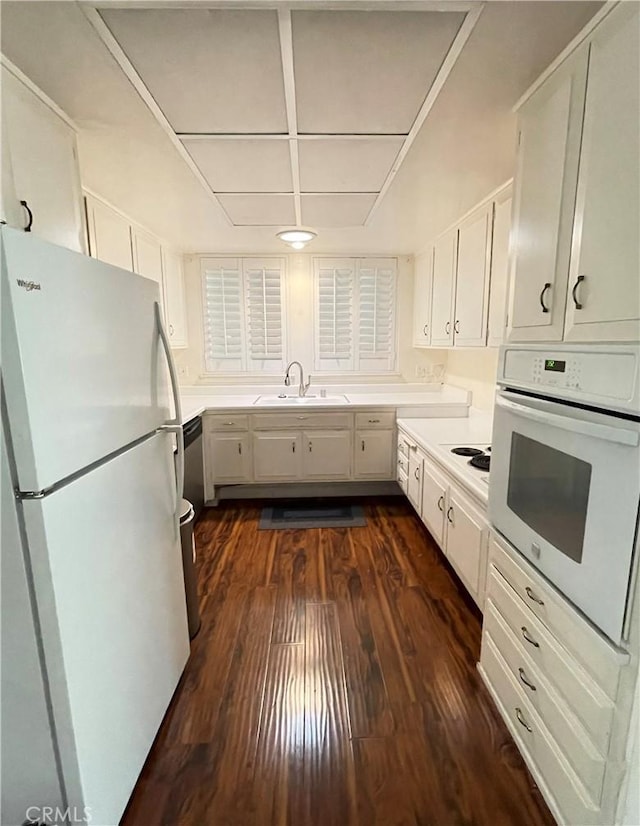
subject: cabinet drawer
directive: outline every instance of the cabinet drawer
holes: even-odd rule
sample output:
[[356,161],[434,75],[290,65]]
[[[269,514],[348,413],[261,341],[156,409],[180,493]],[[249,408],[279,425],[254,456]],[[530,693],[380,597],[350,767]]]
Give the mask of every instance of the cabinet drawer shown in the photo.
[[[592,798],[598,803],[601,798],[603,781],[606,762],[604,757],[596,748],[583,727],[565,702],[555,691],[516,639],[492,602],[488,599],[483,628],[483,638],[488,637],[500,652],[515,681],[521,683],[525,694],[560,747]],[[606,746],[605,742],[603,751],[606,755]]]
[[249,427],[249,416],[246,414],[237,414],[232,413],[228,414],[205,414],[203,418],[203,427],[206,432],[246,431]]
[[320,427],[326,429],[349,429],[352,424],[352,414],[336,412],[327,413],[321,412],[306,412],[304,413],[275,413],[253,414],[253,428],[257,430],[307,429],[311,427]]
[[567,702],[570,707],[583,724],[600,750],[606,753],[612,726],[614,707],[613,703],[571,655],[556,640],[521,600],[495,568],[491,565],[487,593],[488,597],[538,669]]
[[515,560],[508,551],[499,544],[493,535],[491,545],[491,561],[527,606],[544,624],[565,648],[583,665],[593,678],[612,699],[616,698],[621,661],[617,653],[577,612],[564,598],[548,585],[536,571],[523,559]]
[[355,414],[355,421],[356,429],[364,429],[368,430],[375,429],[388,429],[393,427],[395,423],[395,411],[390,411],[381,411],[361,412]]
[[534,773],[540,775],[561,814],[560,822],[590,826],[600,823],[600,810],[592,801],[524,693],[509,672],[508,668],[489,636],[483,638],[480,669],[498,703],[500,711],[524,757]]
[[410,450],[409,443],[403,435],[398,436],[397,444],[398,454],[404,457],[408,460]]
[[406,473],[399,469],[397,480],[400,487],[406,495],[408,491],[408,478]]
[[398,468],[398,475],[402,474],[406,477],[408,475],[409,465],[409,461],[407,457],[399,453],[397,462]]

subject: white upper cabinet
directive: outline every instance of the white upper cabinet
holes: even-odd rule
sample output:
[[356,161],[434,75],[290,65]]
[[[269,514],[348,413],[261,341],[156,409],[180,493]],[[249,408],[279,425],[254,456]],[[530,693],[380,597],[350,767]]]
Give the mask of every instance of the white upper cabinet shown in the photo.
[[163,248],[163,264],[165,308],[170,345],[175,348],[184,347],[188,345],[183,263],[181,255],[169,249]]
[[493,205],[487,204],[467,218],[460,226],[458,232],[458,243],[454,323],[454,343],[460,346],[484,346],[486,342],[488,308],[491,228]]
[[510,319],[510,341],[562,340],[575,197],[588,59],[588,47],[583,47],[571,56],[529,99],[519,112],[519,143],[514,196],[515,204],[514,213],[512,273],[513,285]]
[[123,216],[89,194],[85,196],[90,252],[91,256],[109,264],[133,271],[133,261],[131,231],[130,223]]
[[160,303],[163,316],[166,322],[166,317],[163,287],[163,265],[161,244],[155,237],[138,228],[132,227],[131,232],[134,272],[158,282],[160,290]]
[[75,131],[67,121],[45,101],[44,95],[38,95],[3,61],[1,73],[3,120],[2,179],[2,220],[19,228],[25,228],[47,241],[84,253],[86,247]]
[[487,346],[496,347],[504,343],[507,318],[509,246],[512,204],[512,186],[508,185],[494,198],[493,213],[493,227],[491,247],[491,261],[489,307]]
[[514,195],[514,227],[512,239],[512,290],[509,337],[510,341],[640,341],[639,136],[639,8],[637,3],[619,3],[575,50],[536,90],[520,109],[520,143]]
[[640,193],[640,67],[639,63],[640,25],[637,3],[624,3],[596,29],[590,48],[588,78],[573,235],[564,339],[572,341],[640,340],[640,250],[638,230],[640,223],[639,197]]
[[416,256],[415,261],[414,274],[413,343],[414,347],[428,347],[431,343],[431,302],[432,282],[433,248],[426,253]]
[[453,342],[453,307],[456,279],[456,262],[458,234],[456,229],[447,233],[436,240],[433,250],[433,277],[431,327],[431,344],[435,346],[451,346]]

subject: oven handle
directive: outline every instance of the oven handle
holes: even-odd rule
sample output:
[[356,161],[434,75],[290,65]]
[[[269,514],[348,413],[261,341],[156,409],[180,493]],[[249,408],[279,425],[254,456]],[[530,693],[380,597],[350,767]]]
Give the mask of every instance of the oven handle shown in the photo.
[[[636,431],[614,427],[605,424],[590,422],[527,406],[510,400],[504,390],[496,399],[496,405],[501,408],[518,416],[580,434],[634,447],[637,447],[640,441],[640,434]],[[545,406],[554,404],[536,399],[536,405]]]

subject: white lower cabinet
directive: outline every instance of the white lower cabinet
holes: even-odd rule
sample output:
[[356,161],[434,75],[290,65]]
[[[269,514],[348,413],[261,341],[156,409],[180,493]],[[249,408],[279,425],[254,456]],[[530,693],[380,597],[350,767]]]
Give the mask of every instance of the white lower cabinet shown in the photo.
[[288,432],[258,432],[253,434],[253,446],[254,476],[256,482],[270,482],[293,481],[302,479],[302,434],[298,432]]
[[355,436],[355,445],[354,476],[358,479],[371,479],[384,480],[393,478],[394,439],[394,430],[357,430]]
[[350,479],[351,463],[351,434],[350,430],[338,431],[317,431],[302,432],[303,456],[303,478],[313,480],[346,480]]
[[455,481],[405,434],[401,430],[398,435],[398,481],[418,514],[481,610],[484,604],[489,526],[485,513],[466,496]]
[[448,483],[444,476],[440,473],[429,463],[425,461],[423,469],[421,515],[423,521],[437,543],[442,547],[444,543],[445,533],[445,521],[446,503]]
[[603,826],[617,821],[615,815],[629,721],[629,694],[636,677],[623,667],[629,662],[629,655],[611,645],[503,539],[493,534],[490,540],[486,605],[479,670],[548,804],[559,823]]
[[478,604],[482,606],[484,598],[488,533],[488,524],[484,515],[475,507],[454,487],[450,486],[448,494],[446,516],[446,541],[445,554]]
[[247,433],[214,433],[205,434],[205,449],[207,472],[211,484],[251,482],[251,457],[249,437]]

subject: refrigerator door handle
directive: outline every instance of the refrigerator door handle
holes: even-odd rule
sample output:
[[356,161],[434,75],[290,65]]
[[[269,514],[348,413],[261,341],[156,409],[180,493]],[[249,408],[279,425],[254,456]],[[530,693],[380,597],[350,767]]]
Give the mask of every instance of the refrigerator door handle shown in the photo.
[[177,376],[168,338],[162,321],[161,310],[159,302],[155,302],[155,309],[156,317],[160,339],[162,343],[169,370],[174,405],[175,415],[174,419],[166,423],[182,426],[182,413]]
[[176,436],[177,447],[176,468],[176,513],[178,524],[180,519],[181,501],[183,497],[184,485],[184,441],[181,404],[175,367],[167,335],[163,324],[159,302],[155,302],[155,311],[159,335],[164,351],[169,371],[174,404],[175,418],[163,425],[159,429],[166,432],[173,432]]
[[178,523],[180,518],[181,502],[184,490],[184,446],[183,429],[181,425],[177,424],[166,424],[159,427],[159,431],[174,433],[176,436],[177,447],[176,462],[176,508]]

